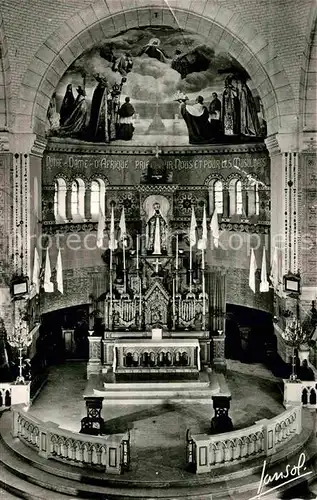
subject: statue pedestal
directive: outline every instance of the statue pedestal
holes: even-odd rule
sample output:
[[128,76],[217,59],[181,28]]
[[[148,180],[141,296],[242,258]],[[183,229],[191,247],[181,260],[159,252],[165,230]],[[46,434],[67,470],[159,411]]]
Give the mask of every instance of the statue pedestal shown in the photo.
[[233,430],[233,426],[232,421],[228,413],[229,413],[231,397],[230,395],[216,395],[212,397],[214,410],[215,414],[211,421],[211,434],[216,434],[220,433],[229,432]]
[[223,334],[221,335],[212,337],[212,358],[213,366],[217,372],[222,372],[222,373],[226,371],[225,347],[225,335]]
[[90,375],[95,374],[99,374],[102,368],[101,351],[101,337],[93,336],[88,336],[89,344],[89,360],[87,366],[87,379],[89,379]]
[[92,435],[98,435],[102,434],[104,422],[103,418],[101,416],[102,405],[104,397],[98,397],[90,396],[88,397],[84,397],[86,404],[87,416],[81,420],[81,426],[80,433]]

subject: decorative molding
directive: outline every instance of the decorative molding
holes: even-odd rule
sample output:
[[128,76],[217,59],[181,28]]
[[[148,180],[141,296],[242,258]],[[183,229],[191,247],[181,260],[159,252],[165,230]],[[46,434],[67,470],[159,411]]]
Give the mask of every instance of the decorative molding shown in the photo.
[[141,193],[148,193],[153,194],[164,193],[168,193],[166,192],[172,193],[176,191],[179,187],[179,185],[177,184],[163,184],[153,185],[142,184],[135,186],[135,189]]
[[2,153],[6,153],[10,151],[10,145],[9,140],[8,133],[4,133],[4,135],[1,131],[0,136],[0,154]]
[[[43,221],[43,234],[51,234],[49,235],[61,233],[92,232],[97,231],[98,222],[79,222],[81,223],[66,222],[62,224],[57,224],[53,221]],[[260,221],[257,223],[251,223],[245,220],[238,222],[230,222],[230,218],[229,219],[221,220],[219,224],[220,230],[226,231],[251,233],[270,234],[270,221]],[[175,224],[183,222],[188,223],[190,216],[185,216],[181,217],[175,218],[170,221],[171,227]],[[139,222],[140,218],[129,219],[126,222],[131,223]],[[106,218],[106,223],[110,225],[110,217]],[[115,220],[118,221],[119,217]]]
[[271,156],[275,155],[276,154],[280,154],[281,152],[280,146],[278,141],[277,138],[277,134],[272,134],[274,135],[269,136],[265,139],[265,143],[268,150]]
[[[69,139],[66,143],[64,139],[54,138],[49,138],[47,145],[47,153],[54,152],[74,153],[78,154],[80,148],[80,154],[103,154],[114,155],[118,154],[131,155],[135,154],[152,155],[156,155],[156,149],[154,146],[122,145],[117,145],[113,143],[108,144],[104,143],[93,143]],[[259,142],[260,143],[216,145],[206,145],[196,146],[192,145],[184,146],[160,146],[161,152],[160,157],[166,154],[210,154],[221,154],[261,152],[266,151],[265,143]]]
[[43,139],[39,138],[38,137],[35,141],[33,146],[31,150],[31,154],[38,157],[42,158],[43,156],[43,154],[47,146],[47,141]]

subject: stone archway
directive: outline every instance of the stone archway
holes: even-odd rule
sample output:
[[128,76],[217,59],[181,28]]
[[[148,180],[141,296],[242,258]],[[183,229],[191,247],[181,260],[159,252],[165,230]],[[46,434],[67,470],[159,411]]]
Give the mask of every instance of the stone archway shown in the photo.
[[[293,131],[297,125],[294,116],[295,103],[286,73],[272,46],[254,30],[246,26],[241,17],[225,7],[206,0],[191,2],[188,7],[177,6],[175,0],[170,0],[170,8],[166,8],[166,3],[160,0],[136,0],[133,8],[126,9],[116,0],[108,0],[107,2],[99,1],[73,16],[48,38],[38,51],[24,76],[20,91],[20,96],[28,94],[30,100],[26,101],[20,98],[15,124],[15,132],[26,132],[35,133],[39,136],[44,136],[46,114],[50,98],[62,76],[70,65],[85,51],[106,37],[113,36],[129,29],[148,26],[166,26],[189,31],[195,33],[203,33],[209,42],[230,53],[249,73],[262,100],[266,115],[269,135],[284,130]],[[287,100],[285,100],[285,92],[277,92],[284,87],[287,88]],[[29,92],[24,92],[27,86]]]

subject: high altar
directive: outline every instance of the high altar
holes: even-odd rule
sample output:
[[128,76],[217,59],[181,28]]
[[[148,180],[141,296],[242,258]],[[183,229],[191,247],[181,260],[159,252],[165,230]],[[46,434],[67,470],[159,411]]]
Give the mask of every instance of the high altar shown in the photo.
[[[212,363],[224,366],[224,336],[225,294],[217,292],[218,304],[212,296],[212,284],[218,285],[210,268],[205,264],[206,248],[210,235],[203,230],[201,221],[197,221],[193,209],[191,222],[187,232],[178,228],[174,213],[174,194],[178,187],[167,180],[160,168],[158,155],[150,163],[146,179],[137,187],[142,219],[134,234],[127,226],[123,209],[118,228],[116,226],[112,210],[108,236],[108,248],[103,257],[109,272],[109,289],[102,299],[104,330],[102,336],[91,330],[89,340],[90,350],[86,376],[111,370],[117,375],[127,373],[145,373],[149,374],[176,373],[195,378],[203,367]],[[206,288],[206,278],[209,284]]]

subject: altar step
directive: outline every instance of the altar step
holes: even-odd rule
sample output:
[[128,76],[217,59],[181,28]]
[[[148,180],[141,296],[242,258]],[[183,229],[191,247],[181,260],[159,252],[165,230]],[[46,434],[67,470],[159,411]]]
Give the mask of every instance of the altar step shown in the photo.
[[211,396],[220,392],[220,385],[216,374],[211,374],[209,379],[206,380],[206,374],[200,374],[202,380],[193,382],[188,381],[166,382],[115,382],[111,383],[107,382],[103,383],[103,388],[93,388],[93,393],[95,396],[104,397],[104,405],[139,404],[144,404],[189,403],[212,404]]
[[[37,452],[11,435],[12,415],[7,411],[1,418],[0,427],[0,488],[5,490],[3,500],[16,497],[28,500],[70,500],[80,498],[84,500],[147,500],[152,499],[163,500],[231,500],[246,500],[256,495],[263,466],[263,458],[255,459],[243,464],[239,464],[223,467],[210,474],[195,475],[184,470],[182,474],[178,474],[167,462],[162,463],[158,469],[139,462],[132,449],[131,471],[119,476],[111,476],[102,471],[77,467],[71,464],[48,460],[39,456]],[[299,454],[304,450],[306,459],[305,464],[309,471],[315,470],[308,478],[311,482],[316,476],[316,439],[312,433],[312,416],[306,409],[303,414],[303,431],[290,442],[287,448],[283,448],[272,460],[268,461],[267,469],[270,474],[283,471],[289,463],[298,463]],[[141,479],[138,474],[140,466],[145,471]],[[171,467],[170,473],[166,477],[166,471]]]

